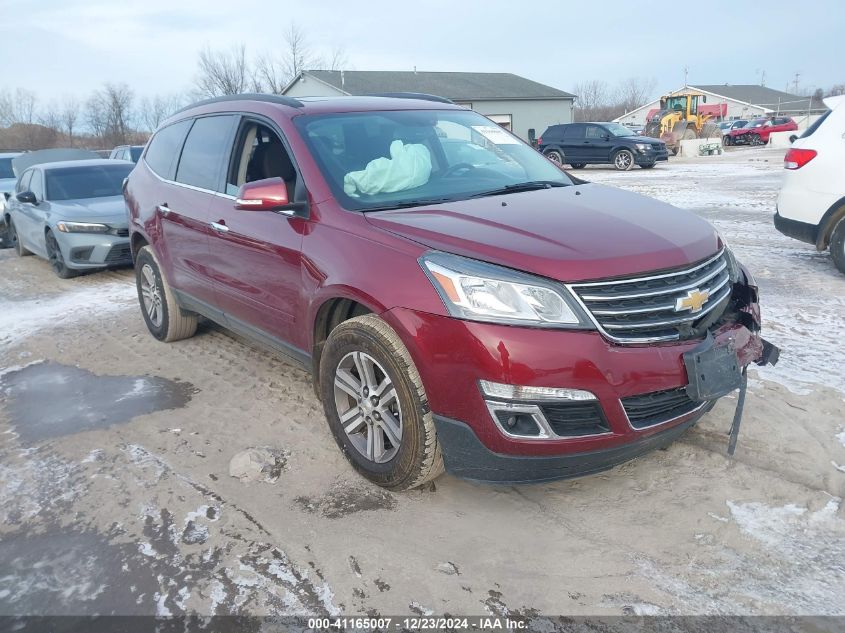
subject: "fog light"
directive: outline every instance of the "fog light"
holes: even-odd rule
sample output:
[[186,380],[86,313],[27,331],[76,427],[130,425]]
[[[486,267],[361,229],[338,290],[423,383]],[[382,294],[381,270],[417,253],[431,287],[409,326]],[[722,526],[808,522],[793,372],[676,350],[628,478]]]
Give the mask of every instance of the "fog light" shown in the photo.
[[501,402],[485,401],[490,413],[497,425],[504,434],[510,437],[532,439],[545,439],[553,436],[539,407],[532,405],[525,405]]
[[486,396],[510,400],[545,401],[549,400],[582,401],[589,401],[596,400],[596,396],[589,391],[565,388],[522,386],[511,385],[480,380],[479,385],[482,391]]

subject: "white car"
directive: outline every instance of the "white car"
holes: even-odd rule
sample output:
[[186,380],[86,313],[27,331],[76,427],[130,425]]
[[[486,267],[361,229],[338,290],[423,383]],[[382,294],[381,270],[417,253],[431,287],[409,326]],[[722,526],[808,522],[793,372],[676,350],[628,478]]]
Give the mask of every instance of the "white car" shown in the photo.
[[21,155],[19,153],[0,153],[0,248],[7,248],[11,246],[8,236],[8,230],[3,220],[4,216],[3,210],[6,206],[7,198],[15,188],[16,180],[12,165],[12,159]]
[[834,262],[839,270],[845,274],[845,180],[842,176],[845,163],[845,95],[823,99],[825,104],[830,109],[794,141],[784,158],[785,175],[777,201],[777,208],[774,218],[775,227],[783,234],[815,245],[820,252],[829,247]]

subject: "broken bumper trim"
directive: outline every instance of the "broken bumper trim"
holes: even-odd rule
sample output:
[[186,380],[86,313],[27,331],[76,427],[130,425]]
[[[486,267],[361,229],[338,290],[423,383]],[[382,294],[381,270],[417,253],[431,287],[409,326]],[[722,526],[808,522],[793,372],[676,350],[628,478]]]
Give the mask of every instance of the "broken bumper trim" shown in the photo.
[[605,449],[582,453],[574,453],[551,456],[534,456],[502,454],[490,451],[477,437],[470,427],[463,422],[435,414],[434,419],[447,473],[466,479],[506,484],[525,483],[537,483],[584,476],[604,471],[654,450],[671,444],[711,409],[716,401],[712,401],[687,420],[668,428],[624,444]]

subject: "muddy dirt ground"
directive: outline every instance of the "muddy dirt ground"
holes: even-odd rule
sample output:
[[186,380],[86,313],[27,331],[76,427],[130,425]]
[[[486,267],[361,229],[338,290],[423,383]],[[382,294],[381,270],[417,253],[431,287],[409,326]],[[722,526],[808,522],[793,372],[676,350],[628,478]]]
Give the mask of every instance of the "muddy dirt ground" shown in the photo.
[[[750,149],[705,159],[676,160],[653,169],[619,173],[597,166],[577,173],[584,178],[648,194],[690,209],[713,221],[760,282],[767,337],[784,349],[779,367],[753,371],[738,451],[732,460],[724,454],[735,398],[727,398],[676,444],[596,477],[534,486],[490,486],[443,476],[432,487],[398,495],[385,492],[359,479],[337,450],[306,374],[267,352],[206,323],[193,339],[169,345],[153,341],[141,320],[130,270],[106,272],[62,282],[41,259],[0,253],[0,614],[337,614],[845,614],[845,446],[844,277],[835,271],[829,256],[776,233],[771,222],[783,153]],[[250,446],[275,449],[277,478],[248,484],[228,476],[229,458]]]

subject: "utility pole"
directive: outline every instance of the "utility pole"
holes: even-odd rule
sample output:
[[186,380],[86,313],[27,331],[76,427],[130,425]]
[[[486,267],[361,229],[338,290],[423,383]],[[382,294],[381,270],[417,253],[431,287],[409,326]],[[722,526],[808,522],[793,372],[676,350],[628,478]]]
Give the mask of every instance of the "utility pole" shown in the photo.
[[794,76],[794,80],[793,84],[794,88],[794,94],[798,94],[799,79],[801,75],[800,71],[796,71]]
[[688,66],[685,65],[683,68],[684,78],[684,88],[686,88],[688,84],[687,85],[688,79]]
[[766,73],[765,69],[758,69],[757,71],[760,75],[760,86],[765,87],[766,77]]

